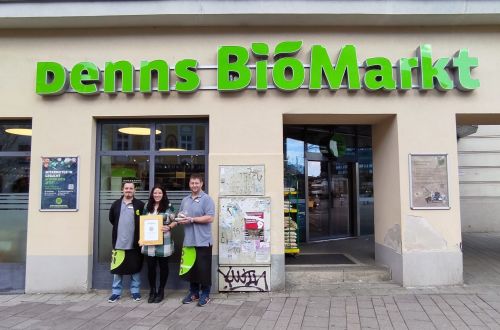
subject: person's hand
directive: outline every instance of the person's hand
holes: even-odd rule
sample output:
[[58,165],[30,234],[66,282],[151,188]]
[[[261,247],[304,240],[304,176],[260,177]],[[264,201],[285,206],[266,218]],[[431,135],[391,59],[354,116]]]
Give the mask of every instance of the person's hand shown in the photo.
[[142,240],[139,240],[138,243],[140,247],[141,245],[141,248],[144,244]]
[[190,217],[186,217],[181,220],[175,221],[178,223],[183,225],[188,224],[192,222],[192,218]]
[[161,229],[162,231],[163,232],[167,232],[171,230],[171,229],[169,225],[164,225],[164,227],[163,225]]

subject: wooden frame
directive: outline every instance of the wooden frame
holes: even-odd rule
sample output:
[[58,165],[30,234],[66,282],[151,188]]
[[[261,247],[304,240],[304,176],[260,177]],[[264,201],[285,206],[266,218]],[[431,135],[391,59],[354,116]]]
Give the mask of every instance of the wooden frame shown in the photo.
[[163,245],[163,233],[161,229],[163,225],[163,216],[159,215],[144,215],[140,217],[140,240],[143,245]]

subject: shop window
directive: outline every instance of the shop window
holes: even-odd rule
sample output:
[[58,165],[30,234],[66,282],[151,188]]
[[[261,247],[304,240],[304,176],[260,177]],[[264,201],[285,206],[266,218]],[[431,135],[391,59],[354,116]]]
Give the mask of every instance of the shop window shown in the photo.
[[23,152],[29,152],[31,149],[31,124],[0,124],[0,151]]
[[150,135],[151,131],[150,125],[144,124],[102,124],[101,145],[101,150],[105,151],[112,150],[120,151],[137,150],[148,150],[149,148]]
[[[0,264],[24,264],[26,259],[27,218],[30,166],[31,132],[31,124],[27,123],[2,123],[0,126]],[[0,278],[0,291],[5,284],[11,288],[16,287],[18,283],[5,283]],[[0,269],[0,273],[9,271]],[[7,278],[8,274],[4,273]]]
[[192,173],[205,173],[205,157],[197,155],[190,155],[188,156],[160,156],[156,157],[155,168],[155,182],[164,186],[167,191],[189,191],[189,178]]
[[[98,139],[97,172],[99,180],[98,185],[96,235],[96,256],[94,268],[94,287],[101,287],[100,278],[109,273],[109,264],[111,252],[111,225],[108,220],[109,209],[113,201],[121,197],[121,187],[123,182],[133,182],[136,186],[136,198],[146,202],[149,196],[149,190],[155,184],[163,185],[174,207],[178,209],[181,199],[189,193],[188,179],[192,173],[200,173],[204,176],[207,156],[206,143],[207,126],[205,122],[193,120],[175,122],[171,121],[149,122],[143,121],[103,122],[98,125]],[[174,236],[174,241],[182,238]]]
[[156,130],[157,134],[155,140],[156,150],[163,151],[175,151],[198,150],[205,150],[205,134],[206,126],[202,124],[156,124]]

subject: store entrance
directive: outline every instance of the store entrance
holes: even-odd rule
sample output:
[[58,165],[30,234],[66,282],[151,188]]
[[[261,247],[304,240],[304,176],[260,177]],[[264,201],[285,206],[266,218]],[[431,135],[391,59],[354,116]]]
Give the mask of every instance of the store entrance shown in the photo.
[[[373,183],[371,126],[355,125],[286,125],[284,129],[285,219],[285,254],[299,257],[307,262],[313,254],[321,254],[321,259],[328,254],[349,254],[344,251],[347,246],[353,246],[351,255],[355,255],[359,250],[367,251],[366,256],[362,255],[353,258],[359,260],[373,260],[373,248],[361,248],[361,240],[373,246],[374,221],[373,212]],[[340,244],[334,243],[337,239],[354,239],[348,244]]]
[[319,160],[311,160],[307,159],[307,201],[308,237],[307,241],[314,241],[345,237],[353,235],[351,216],[352,196],[353,170],[353,163],[342,163],[327,159]]

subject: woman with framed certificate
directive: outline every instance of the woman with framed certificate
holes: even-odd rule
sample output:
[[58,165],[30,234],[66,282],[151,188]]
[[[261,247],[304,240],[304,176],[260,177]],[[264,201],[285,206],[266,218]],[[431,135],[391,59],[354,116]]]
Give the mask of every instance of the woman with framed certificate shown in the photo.
[[[150,291],[148,303],[158,303],[162,301],[164,297],[164,289],[167,281],[169,270],[168,266],[169,256],[173,254],[174,246],[170,231],[178,224],[173,220],[175,216],[165,190],[159,185],[155,185],[151,191],[148,202],[144,208],[143,216],[141,218],[141,250],[145,257],[148,269],[148,279],[150,287]],[[157,269],[157,264],[159,267],[159,273],[160,277],[158,290],[156,289]],[[163,234],[162,236],[161,233],[150,235],[159,229]],[[160,239],[147,239],[147,237],[155,236]],[[159,221],[159,226],[154,226],[155,220]]]

